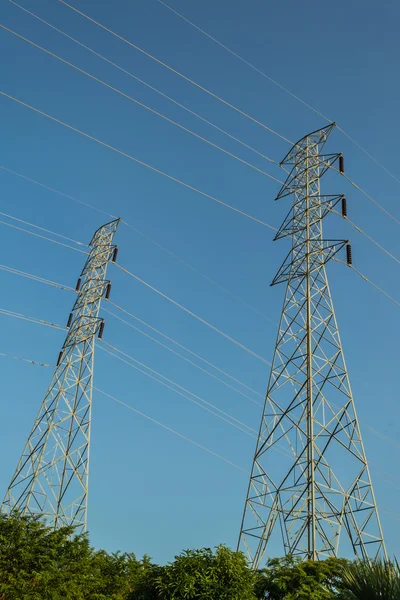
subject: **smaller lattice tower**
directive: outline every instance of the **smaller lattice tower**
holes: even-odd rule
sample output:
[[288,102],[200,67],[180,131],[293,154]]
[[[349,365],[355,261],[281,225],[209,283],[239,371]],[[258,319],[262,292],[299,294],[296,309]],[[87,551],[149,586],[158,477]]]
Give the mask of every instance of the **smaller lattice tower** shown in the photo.
[[293,195],[293,205],[274,239],[292,238],[291,250],[271,284],[286,283],[286,290],[267,391],[245,505],[238,547],[246,552],[253,568],[257,569],[272,539],[274,555],[289,554],[314,560],[355,552],[358,557],[367,559],[386,556],[384,542],[369,471],[354,403],[326,273],[326,264],[346,245],[347,259],[351,265],[351,249],[346,241],[323,239],[322,221],[338,202],[342,202],[342,213],[347,216],[346,199],[341,195],[321,195],[320,178],[339,159],[339,171],[343,173],[343,157],[339,154],[321,154],[334,123],[306,136],[294,145],[282,163],[288,171],[288,176],[276,199]]
[[50,526],[58,527],[72,525],[78,533],[86,531],[88,490],[89,459],[94,360],[94,344],[96,335],[102,336],[104,321],[98,316],[103,295],[109,296],[110,282],[106,280],[107,267],[110,260],[116,261],[117,248],[112,242],[119,223],[118,219],[99,227],[90,243],[90,252],[76,286],[77,297],[67,323],[68,332],[60,353],[54,374],[4,499],[2,510],[7,513],[17,511],[23,514],[42,515]]

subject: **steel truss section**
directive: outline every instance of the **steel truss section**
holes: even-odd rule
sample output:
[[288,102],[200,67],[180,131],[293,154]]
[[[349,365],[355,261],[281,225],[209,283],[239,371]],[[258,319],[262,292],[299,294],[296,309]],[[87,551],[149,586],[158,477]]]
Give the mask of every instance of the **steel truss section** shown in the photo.
[[101,300],[110,283],[106,280],[107,267],[110,259],[115,258],[116,248],[113,244],[113,239],[119,223],[119,218],[99,228],[90,242],[90,252],[78,281],[77,288],[78,294],[68,321],[68,332],[57,361],[57,366],[3,502],[2,510],[7,513],[17,511],[23,514],[42,515],[51,527],[72,526],[77,534],[86,530],[87,516],[89,460],[95,336],[102,330],[103,322],[99,315]]
[[[279,555],[276,544],[282,544],[283,553],[315,560],[354,553],[361,558],[387,557],[367,461],[355,408],[325,268],[326,264],[346,242],[323,239],[322,220],[342,196],[325,196],[320,194],[320,178],[339,155],[322,155],[321,151],[333,127],[329,126],[303,137],[290,151],[282,163],[290,169],[288,177],[277,197],[281,198],[293,193],[294,197],[291,210],[275,238],[292,237],[292,249],[272,283],[286,282],[286,291],[268,386],[242,521],[238,547],[245,551],[253,568],[258,569],[272,539],[274,555]],[[277,449],[283,454],[278,461],[273,449]]]

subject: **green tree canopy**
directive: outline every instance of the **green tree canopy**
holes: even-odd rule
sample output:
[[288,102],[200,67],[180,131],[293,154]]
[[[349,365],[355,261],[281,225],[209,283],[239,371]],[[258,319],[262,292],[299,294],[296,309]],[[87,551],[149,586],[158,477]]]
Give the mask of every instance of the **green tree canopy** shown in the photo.
[[278,559],[269,559],[266,568],[259,573],[256,588],[257,597],[272,600],[320,600],[345,599],[341,578],[341,574],[348,561],[344,559],[329,558],[322,561],[301,561],[290,556]]
[[90,583],[91,573],[92,550],[85,536],[76,536],[71,538],[73,531],[67,527],[55,531],[48,528],[41,520],[31,517],[10,516],[0,515],[0,597],[9,600],[55,600],[59,598],[70,600],[79,600],[85,598],[82,590]]
[[188,550],[175,557],[175,561],[165,567],[158,575],[156,579],[156,587],[160,600],[195,600],[199,599],[206,600],[257,600],[254,591],[255,576],[249,569],[242,553],[235,552],[224,546],[220,546],[214,551],[210,549]]

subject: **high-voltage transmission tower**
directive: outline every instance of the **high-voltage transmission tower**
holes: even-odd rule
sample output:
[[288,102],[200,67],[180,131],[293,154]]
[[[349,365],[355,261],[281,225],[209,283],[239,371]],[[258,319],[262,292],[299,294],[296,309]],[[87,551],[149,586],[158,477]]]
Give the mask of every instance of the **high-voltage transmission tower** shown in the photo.
[[306,136],[295,144],[282,162],[289,174],[276,199],[293,195],[293,205],[274,239],[288,237],[292,239],[291,250],[271,284],[286,283],[286,291],[266,397],[244,510],[238,547],[246,552],[253,568],[258,569],[269,543],[275,555],[283,542],[283,553],[315,560],[352,552],[361,558],[387,557],[368,466],[360,431],[327,278],[325,265],[346,245],[347,261],[351,266],[351,248],[346,241],[323,239],[322,220],[338,202],[342,202],[342,215],[347,216],[346,199],[341,195],[321,195],[320,178],[339,158],[339,171],[344,172],[342,155],[321,153],[334,123]]
[[17,511],[23,514],[43,515],[49,525],[55,528],[70,525],[79,533],[86,530],[91,416],[94,360],[94,344],[96,335],[102,336],[104,321],[98,316],[102,297],[109,295],[110,283],[106,278],[108,262],[116,259],[117,247],[113,245],[113,238],[119,223],[119,218],[103,226],[96,231],[90,243],[90,252],[76,286],[77,297],[67,323],[68,332],[57,361],[57,366],[3,502],[2,510],[9,513]]

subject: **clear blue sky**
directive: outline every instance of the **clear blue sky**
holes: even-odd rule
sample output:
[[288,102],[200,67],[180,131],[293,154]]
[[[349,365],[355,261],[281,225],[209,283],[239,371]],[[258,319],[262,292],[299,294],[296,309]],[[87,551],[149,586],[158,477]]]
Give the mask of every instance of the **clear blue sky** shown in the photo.
[[[289,248],[284,241],[272,243],[273,232],[0,96],[0,164],[121,217],[265,315],[259,315],[133,231],[121,225],[116,240],[120,247],[119,262],[262,356],[271,361],[284,288],[268,286]],[[398,176],[399,6],[395,1],[337,2],[271,2],[267,0],[170,0],[172,6],[338,123]],[[161,561],[169,560],[182,548],[236,543],[249,476],[96,393],[93,409],[89,520],[90,537],[95,546],[146,553]],[[288,210],[288,200],[273,203],[279,185],[2,30],[0,36],[2,90],[262,220],[278,227]],[[389,553],[397,552],[400,529],[400,515],[390,516],[388,510],[398,511],[400,488],[398,465],[400,456],[398,392],[400,313],[398,308],[343,265],[329,265],[330,282],[360,420],[391,439],[392,443],[362,428]],[[326,124],[324,120],[214,44],[154,0],[76,1],[77,7],[293,141]],[[53,0],[21,0],[24,6],[277,161],[281,160],[290,146]],[[249,470],[256,441],[98,349],[94,384]],[[111,266],[114,301],[257,390],[265,393],[268,367]],[[1,0],[2,23],[280,179],[279,169],[43,25],[5,0]],[[0,491],[4,494],[50,379],[51,370],[0,357],[2,413]],[[109,316],[104,339],[257,429],[260,417],[259,407]],[[85,242],[104,221],[103,215],[0,170],[2,211]],[[73,286],[84,261],[80,254],[1,225],[1,263]],[[0,271],[3,307],[63,325],[74,300],[68,293]],[[400,218],[399,185],[337,130],[329,140],[329,152],[343,151],[349,176]],[[53,364],[63,340],[63,333],[1,315],[0,351]],[[330,216],[326,225],[327,237],[352,239],[355,266],[400,300],[399,267],[338,217]],[[399,227],[339,176],[324,180],[324,193],[348,193],[349,216],[395,255],[400,256]]]

